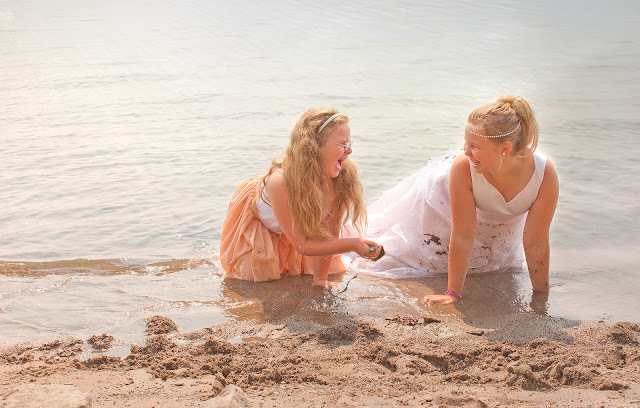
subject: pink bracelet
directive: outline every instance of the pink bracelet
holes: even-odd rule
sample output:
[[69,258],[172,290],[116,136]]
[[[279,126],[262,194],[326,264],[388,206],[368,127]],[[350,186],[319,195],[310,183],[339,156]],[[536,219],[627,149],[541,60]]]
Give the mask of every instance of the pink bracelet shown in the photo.
[[455,292],[447,290],[447,291],[444,292],[445,295],[449,295],[461,300],[462,296]]

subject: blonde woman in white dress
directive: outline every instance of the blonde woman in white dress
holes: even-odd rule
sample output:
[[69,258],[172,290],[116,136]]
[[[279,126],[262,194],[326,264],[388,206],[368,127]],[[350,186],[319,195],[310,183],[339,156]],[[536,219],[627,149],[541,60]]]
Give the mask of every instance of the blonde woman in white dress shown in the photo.
[[494,272],[522,266],[526,259],[533,291],[549,291],[549,230],[557,203],[559,187],[557,173],[551,161],[537,150],[538,128],[532,109],[521,96],[507,95],[474,110],[466,121],[463,152],[452,152],[437,160],[432,160],[423,168],[388,191],[368,209],[369,224],[367,236],[385,247],[386,256],[375,263],[365,259],[346,260],[350,270],[392,278],[448,275],[448,290],[441,294],[424,296],[423,302],[448,304],[462,299],[466,274]]

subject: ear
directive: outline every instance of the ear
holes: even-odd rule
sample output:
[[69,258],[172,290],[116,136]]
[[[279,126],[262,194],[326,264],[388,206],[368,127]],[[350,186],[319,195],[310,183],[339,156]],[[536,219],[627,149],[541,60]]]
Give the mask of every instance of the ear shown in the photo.
[[511,141],[507,141],[503,143],[501,149],[501,154],[504,156],[509,156],[513,150],[513,144]]

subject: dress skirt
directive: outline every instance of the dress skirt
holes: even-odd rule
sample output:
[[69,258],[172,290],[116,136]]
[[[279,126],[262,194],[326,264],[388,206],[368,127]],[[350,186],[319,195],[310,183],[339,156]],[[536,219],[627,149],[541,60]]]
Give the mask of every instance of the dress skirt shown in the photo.
[[[255,177],[247,180],[240,185],[233,196],[223,225],[220,248],[220,262],[228,277],[258,282],[280,279],[284,275],[313,274],[315,257],[302,255],[295,249],[284,234],[275,233],[267,228],[259,218],[255,199],[258,193],[259,178]],[[330,273],[340,273],[346,270],[337,254],[331,264]]]
[[[386,192],[368,208],[368,226],[367,237],[384,246],[386,254],[377,262],[345,255],[343,259],[349,270],[387,278],[414,278],[446,275],[448,271],[448,258],[451,229],[451,212],[449,202],[449,176],[451,165],[459,152],[455,151],[431,160],[427,165]],[[515,267],[522,267],[524,256],[522,245],[522,235],[526,215],[510,216],[491,215],[477,209],[477,232],[469,263],[469,274],[495,272]],[[349,226],[342,231],[343,237],[353,236],[354,229]]]

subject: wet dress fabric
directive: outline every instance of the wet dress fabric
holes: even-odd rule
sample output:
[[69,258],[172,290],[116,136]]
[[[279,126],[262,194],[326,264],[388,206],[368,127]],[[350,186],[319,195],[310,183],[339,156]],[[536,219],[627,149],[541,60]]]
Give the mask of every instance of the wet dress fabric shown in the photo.
[[[349,270],[393,278],[438,276],[447,274],[449,246],[451,231],[451,211],[449,203],[449,176],[452,163],[460,151],[448,153],[437,159],[432,159],[427,165],[386,192],[368,208],[368,230],[366,236],[384,246],[386,255],[376,262],[347,255],[342,257]],[[525,260],[522,239],[527,213],[537,196],[544,174],[546,156],[538,151],[534,155],[535,170],[527,185],[511,200],[507,202],[498,190],[485,179],[484,175],[471,170],[473,195],[476,203],[477,232],[469,263],[469,274],[500,271],[515,267],[522,267]],[[343,236],[353,236],[353,230],[348,228],[343,231]]]
[[[220,248],[220,264],[229,277],[258,282],[280,279],[284,275],[313,274],[315,257],[311,256],[304,256],[295,249],[283,233],[274,215],[264,189],[262,198],[258,196],[258,186],[261,178],[255,177],[247,180],[240,185],[232,197],[222,229]],[[343,272],[344,268],[339,256],[335,256],[331,264],[330,273]]]

